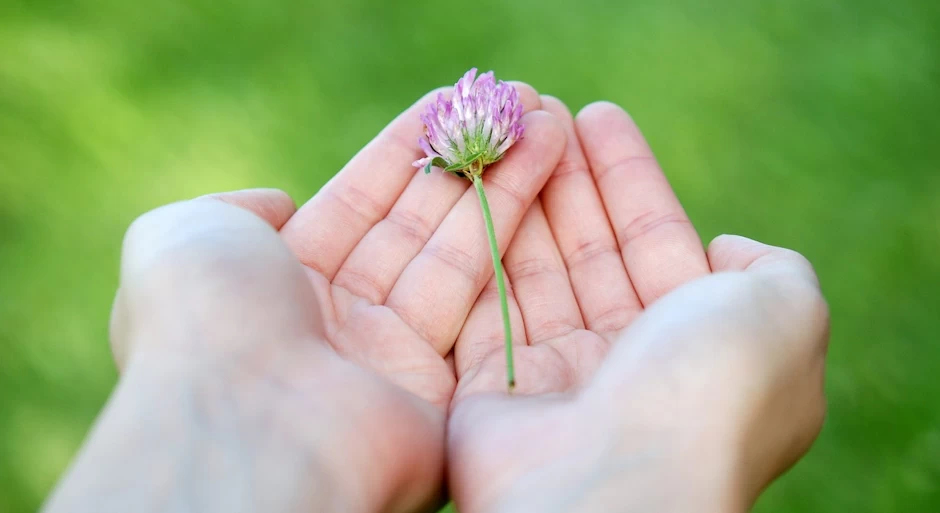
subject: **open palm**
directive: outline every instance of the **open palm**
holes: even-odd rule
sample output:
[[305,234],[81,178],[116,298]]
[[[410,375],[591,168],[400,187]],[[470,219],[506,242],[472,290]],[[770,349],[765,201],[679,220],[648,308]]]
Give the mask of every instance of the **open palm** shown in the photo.
[[[503,260],[513,293],[510,299],[518,373],[518,391],[523,394],[567,391],[589,379],[605,357],[611,342],[649,305],[677,286],[711,272],[702,244],[638,129],[626,113],[614,105],[602,103],[589,106],[579,118],[577,130],[568,109],[555,98],[542,97],[543,108],[565,124],[568,134],[566,152],[538,199],[525,216]],[[504,379],[501,326],[497,321],[499,302],[492,282],[472,310],[455,348],[456,371],[461,383],[459,394],[498,390]]]
[[[709,273],[709,266],[701,242],[640,133],[627,114],[612,104],[600,103],[587,107],[575,123],[564,104],[553,98],[542,97],[543,108],[563,122],[568,136],[565,154],[536,202],[526,214],[503,260],[511,287],[510,308],[513,323],[518,394],[534,397],[530,402],[501,396],[505,374],[498,312],[499,302],[492,283],[473,308],[455,346],[455,362],[459,382],[450,429],[451,485],[462,511],[488,510],[492,496],[539,464],[547,466],[546,456],[561,459],[555,451],[567,441],[547,439],[545,426],[552,426],[568,440],[579,438],[582,428],[556,429],[578,418],[551,400],[544,404],[541,398],[577,390],[595,374],[615,340],[647,306],[677,286]],[[504,453],[507,446],[520,449],[511,456]]]
[[[418,113],[437,92],[433,92],[400,115],[290,219],[280,233],[305,266],[322,307],[329,343],[341,354],[446,411],[456,383],[452,366],[445,358],[451,351],[471,307],[493,272],[479,205],[468,182],[449,175],[416,173],[411,163],[421,155],[417,142],[423,129]],[[563,128],[552,116],[540,111],[540,96],[529,85],[517,84],[526,113],[527,138],[490,172],[485,180],[501,247],[506,247],[524,214],[556,166],[564,146]]]
[[[564,123],[568,136],[565,154],[541,194],[525,216],[504,257],[511,295],[518,397],[507,396],[498,299],[492,282],[474,305],[454,347],[458,383],[448,429],[449,486],[461,511],[607,511],[626,507],[629,496],[646,497],[650,483],[682,482],[684,497],[702,498],[692,487],[702,482],[683,474],[699,464],[714,471],[744,452],[750,489],[742,494],[753,494],[807,450],[822,422],[822,374],[827,318],[811,266],[797,253],[735,237],[717,238],[707,252],[635,124],[621,108],[605,102],[589,105],[574,119],[559,100],[543,96],[542,107]],[[587,504],[583,483],[608,479],[607,505]],[[629,470],[651,459],[680,461],[670,472]],[[674,512],[674,496],[664,493],[640,509]],[[723,512],[754,498],[721,497]],[[722,447],[708,464],[689,453]],[[710,483],[701,490],[724,490],[723,484]]]

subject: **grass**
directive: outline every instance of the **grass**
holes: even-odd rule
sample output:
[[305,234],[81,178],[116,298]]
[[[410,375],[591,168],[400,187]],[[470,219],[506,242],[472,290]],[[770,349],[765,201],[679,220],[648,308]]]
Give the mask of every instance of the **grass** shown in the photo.
[[303,202],[398,111],[430,88],[451,82],[472,64],[529,83],[577,108],[601,98],[623,104],[641,124],[704,240],[726,231],[801,250],[815,263],[832,309],[833,329],[827,387],[831,410],[826,427],[810,455],[768,491],[757,512],[927,512],[940,503],[940,221],[940,3],[921,1],[652,2],[623,5],[602,1],[346,2],[180,1],[140,3],[114,0],[8,0],[0,5],[0,478],[0,511],[35,511],[73,456],[116,380],[106,339],[122,233],[135,216],[160,204],[209,192],[256,186],[281,187]]

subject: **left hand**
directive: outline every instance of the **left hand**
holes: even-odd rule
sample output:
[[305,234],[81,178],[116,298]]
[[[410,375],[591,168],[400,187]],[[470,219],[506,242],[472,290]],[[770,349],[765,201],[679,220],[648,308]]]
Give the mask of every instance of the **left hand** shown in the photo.
[[158,208],[135,221],[125,237],[121,267],[121,283],[112,316],[111,343],[122,377],[114,394],[70,472],[46,506],[48,510],[165,511],[167,505],[203,511],[411,511],[437,502],[443,466],[443,412],[421,399],[338,356],[326,338],[322,308],[299,261],[277,233],[296,210],[290,197],[277,190],[249,190],[215,195]]
[[[73,510],[82,497],[107,495],[109,474],[117,487],[125,478],[129,495],[148,499],[133,471],[149,459],[162,468],[187,462],[207,464],[206,469],[187,464],[185,473],[155,474],[150,492],[180,488],[185,481],[209,511],[212,504],[227,512],[227,495],[209,487],[240,479],[253,502],[241,504],[245,509],[271,511],[326,510],[329,504],[342,511],[410,511],[433,504],[440,496],[443,478],[446,413],[457,381],[448,355],[474,301],[493,271],[475,192],[455,176],[418,174],[410,164],[421,154],[416,143],[423,127],[418,115],[434,91],[398,117],[296,213],[291,200],[278,191],[243,191],[166,206],[139,218],[125,238],[120,289],[112,317],[112,346],[122,373],[121,384],[78,460],[49,505]],[[504,248],[560,157],[565,135],[559,122],[540,109],[539,95],[529,86],[519,84],[529,137],[486,175],[500,243]],[[140,431],[143,426],[164,426],[159,432]],[[197,453],[173,453],[180,445]]]

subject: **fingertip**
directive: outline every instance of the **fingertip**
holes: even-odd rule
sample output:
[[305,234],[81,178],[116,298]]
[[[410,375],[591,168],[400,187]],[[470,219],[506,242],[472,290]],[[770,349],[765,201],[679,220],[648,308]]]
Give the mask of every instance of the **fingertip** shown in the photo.
[[536,196],[550,176],[561,157],[566,144],[566,136],[563,128],[555,116],[541,110],[526,113],[521,119],[526,129],[522,139],[509,149],[506,155],[495,167],[496,173],[488,173],[489,179],[502,182],[505,188],[517,191],[519,197],[531,198],[525,201],[527,207],[532,197]]
[[706,254],[713,272],[718,272],[732,270],[743,270],[755,260],[766,253],[760,251],[766,246],[753,240],[738,235],[722,234],[715,237],[707,246]]
[[591,121],[612,118],[624,118],[632,119],[624,109],[615,103],[608,101],[595,101],[582,108],[577,114],[576,119],[580,121]]
[[523,112],[530,112],[542,109],[543,108],[540,95],[534,87],[524,82],[518,81],[508,81],[519,93],[521,102],[523,106]]
[[555,171],[556,176],[562,176],[573,170],[579,171],[587,169],[587,162],[578,139],[573,116],[565,103],[554,96],[542,95],[543,110],[554,116],[562,126],[566,137],[564,152],[560,162]]
[[264,220],[278,231],[293,215],[297,211],[296,202],[283,190],[272,188],[258,188],[252,189],[210,194],[196,198],[196,200],[209,199],[216,200],[242,208],[251,212]]
[[260,202],[268,202],[272,205],[285,212],[293,213],[297,208],[296,202],[288,193],[283,190],[275,188],[256,188],[239,191],[236,192],[246,198],[255,197]]
[[536,141],[545,146],[547,151],[553,152],[557,152],[556,160],[560,158],[567,142],[567,133],[562,123],[556,115],[544,110],[538,110],[526,114],[523,118],[523,122],[526,126],[526,133],[523,140]]
[[535,110],[524,114],[521,121],[526,127],[524,138],[530,136],[530,126],[534,131],[538,126],[537,130],[558,130],[563,132],[563,128],[560,121],[557,116],[545,110]]
[[565,113],[566,114],[571,115],[569,110],[564,102],[555,96],[541,93],[540,98],[544,110],[551,112],[557,115]]
[[819,281],[811,262],[799,252],[789,249],[770,245],[739,235],[722,234],[716,237],[709,243],[706,253],[712,272],[739,271],[782,271],[791,276],[797,275],[803,278],[815,288],[819,288]]
[[119,286],[116,292],[112,305],[111,315],[109,325],[109,343],[115,364],[119,373],[122,373],[126,365],[127,357],[129,350],[127,308],[123,297],[122,288]]
[[628,112],[618,105],[607,101],[599,101],[585,106],[575,117],[576,133],[592,165],[602,170],[623,159],[637,156],[652,157],[652,152],[640,129]]
[[573,116],[570,110],[565,103],[556,97],[549,95],[541,95],[540,97],[543,110],[552,114],[561,121],[563,125],[567,126],[570,125],[573,127]]
[[575,124],[579,133],[583,134],[588,140],[604,136],[606,134],[614,133],[633,132],[638,130],[633,119],[626,110],[614,103],[607,101],[597,101],[589,104],[582,108],[575,117]]

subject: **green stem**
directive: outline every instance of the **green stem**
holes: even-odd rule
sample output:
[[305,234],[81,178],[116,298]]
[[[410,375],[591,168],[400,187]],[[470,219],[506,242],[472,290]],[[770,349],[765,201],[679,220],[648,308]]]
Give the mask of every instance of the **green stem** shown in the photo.
[[501,261],[491,213],[489,207],[484,190],[481,176],[477,174],[470,175],[480,201],[486,227],[500,302],[504,329],[507,371],[508,390],[512,392],[515,386],[515,380],[512,345],[512,333],[509,315],[508,302]]

